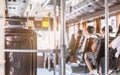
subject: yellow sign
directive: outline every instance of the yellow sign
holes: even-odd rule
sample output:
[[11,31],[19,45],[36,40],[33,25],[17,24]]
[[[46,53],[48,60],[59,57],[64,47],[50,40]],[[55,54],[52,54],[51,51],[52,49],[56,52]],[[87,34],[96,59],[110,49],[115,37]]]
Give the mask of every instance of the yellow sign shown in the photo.
[[49,22],[48,24],[48,18],[43,18],[42,23],[42,27],[48,27]]

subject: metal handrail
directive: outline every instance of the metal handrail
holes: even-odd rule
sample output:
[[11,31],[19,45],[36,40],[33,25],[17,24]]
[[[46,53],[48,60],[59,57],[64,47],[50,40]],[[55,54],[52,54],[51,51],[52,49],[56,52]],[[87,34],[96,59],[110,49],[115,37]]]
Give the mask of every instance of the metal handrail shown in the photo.
[[14,52],[27,53],[38,53],[42,52],[47,53],[60,53],[60,49],[55,49],[47,50],[37,49],[39,50],[31,49],[33,50],[27,49],[20,49],[22,50],[18,49],[5,49],[4,52]]

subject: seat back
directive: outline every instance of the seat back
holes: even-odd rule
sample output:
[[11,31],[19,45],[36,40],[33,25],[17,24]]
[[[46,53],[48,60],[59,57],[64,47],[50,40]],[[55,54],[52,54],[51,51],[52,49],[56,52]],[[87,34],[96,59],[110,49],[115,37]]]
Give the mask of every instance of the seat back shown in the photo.
[[91,47],[94,42],[95,42],[96,38],[91,37],[86,40],[85,48],[83,54],[83,61],[84,59],[84,54],[89,51],[91,51]]
[[[5,61],[6,59],[5,68],[5,75],[36,75],[37,63],[37,53],[20,53],[14,52],[16,53],[11,52],[7,52],[6,54],[5,52]],[[27,49],[25,50],[30,49],[37,49],[37,40],[36,42],[37,38],[36,34],[33,30],[29,30],[24,28],[9,28],[9,27],[5,29],[5,48],[8,49]]]

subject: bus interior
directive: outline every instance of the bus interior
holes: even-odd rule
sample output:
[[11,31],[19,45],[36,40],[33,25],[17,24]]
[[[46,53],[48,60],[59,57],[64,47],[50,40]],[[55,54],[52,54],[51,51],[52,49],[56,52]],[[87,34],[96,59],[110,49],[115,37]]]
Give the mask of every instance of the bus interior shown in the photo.
[[[57,75],[119,75],[120,73],[120,51],[118,47],[116,47],[116,49],[111,48],[111,42],[119,36],[120,20],[120,0],[1,0],[0,5],[0,25],[1,23],[0,30],[0,38],[1,42],[0,50],[1,48],[0,54],[1,52],[0,59],[0,68],[1,75]],[[96,63],[104,63],[104,69],[102,66],[98,66],[98,64],[95,64],[95,68],[91,70],[88,63],[85,58],[88,51],[88,46],[90,46],[91,51],[93,46],[91,46],[97,42],[95,42],[95,41],[100,38],[104,38],[104,52],[101,54],[104,54],[104,59],[103,61],[99,60],[99,62],[97,62],[97,57],[99,54],[102,44],[101,46],[101,42],[102,41],[98,42],[96,50],[98,50],[96,57],[93,59],[91,59],[95,57],[89,56],[91,57],[90,61],[94,60],[95,62]],[[91,41],[90,36],[88,29],[89,27],[93,27],[94,29],[95,30],[90,32],[96,36],[98,36],[92,41]],[[104,31],[105,33],[103,36],[102,32],[103,34],[103,28],[105,27]],[[112,31],[109,31],[110,27],[112,27]],[[119,45],[120,40],[119,39],[117,45]],[[78,37],[79,32],[80,33],[82,34]],[[113,62],[115,65],[112,66]],[[90,45],[90,43],[92,43],[92,45]],[[93,54],[95,53],[94,51]]]

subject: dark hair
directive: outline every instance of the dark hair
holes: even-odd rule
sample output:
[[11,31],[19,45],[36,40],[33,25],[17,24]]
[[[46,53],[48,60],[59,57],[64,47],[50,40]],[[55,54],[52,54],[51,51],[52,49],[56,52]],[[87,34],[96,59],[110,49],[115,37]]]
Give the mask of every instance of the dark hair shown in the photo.
[[[112,26],[109,25],[109,32],[111,33],[113,30]],[[105,31],[105,25],[102,29],[102,31]]]
[[102,29],[102,31],[105,31],[105,25]]
[[94,27],[92,26],[88,26],[87,29],[88,32],[92,34],[93,32],[94,34]]
[[79,29],[77,32],[78,34],[82,34],[82,30]]
[[72,34],[72,38],[73,37],[76,35]]
[[109,32],[112,32],[113,30],[112,26],[109,25]]

